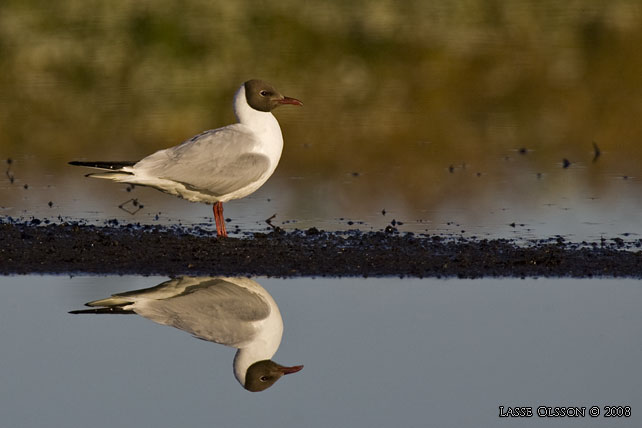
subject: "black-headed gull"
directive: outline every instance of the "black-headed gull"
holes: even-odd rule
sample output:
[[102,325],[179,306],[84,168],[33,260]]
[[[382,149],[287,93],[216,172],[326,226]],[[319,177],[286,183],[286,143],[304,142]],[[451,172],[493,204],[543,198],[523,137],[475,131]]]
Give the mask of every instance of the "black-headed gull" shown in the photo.
[[248,278],[206,277],[178,277],[151,288],[116,294],[108,298],[86,303],[95,309],[72,311],[71,313],[121,314],[134,313],[160,324],[171,326],[190,333],[197,338],[233,347],[238,349],[234,359],[234,373],[237,380],[245,389],[255,392],[267,389],[284,375],[300,371],[304,366],[284,367],[270,360],[280,346],[283,330],[283,322],[278,306],[270,294],[258,283]]
[[90,174],[86,176],[108,179],[124,183],[152,187],[166,193],[194,202],[212,203],[218,237],[227,237],[222,203],[247,196],[263,185],[276,169],[283,149],[283,138],[278,122],[271,112],[276,107],[286,104],[302,106],[302,102],[294,98],[283,96],[269,83],[255,79],[244,82],[234,96],[234,109],[238,123],[201,133],[176,146],[156,152],[137,162],[104,162],[72,161],[71,165],[99,168],[102,172]]

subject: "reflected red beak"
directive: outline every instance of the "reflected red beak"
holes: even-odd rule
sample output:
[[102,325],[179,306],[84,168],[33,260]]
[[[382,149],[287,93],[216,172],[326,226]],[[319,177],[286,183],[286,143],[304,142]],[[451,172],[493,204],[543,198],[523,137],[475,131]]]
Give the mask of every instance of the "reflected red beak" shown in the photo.
[[285,97],[282,99],[277,101],[281,104],[289,104],[294,105],[303,106],[303,104],[300,100],[293,98],[289,97]]
[[295,373],[303,369],[304,366],[302,365],[297,365],[299,366],[285,367],[281,367],[280,369],[284,375]]

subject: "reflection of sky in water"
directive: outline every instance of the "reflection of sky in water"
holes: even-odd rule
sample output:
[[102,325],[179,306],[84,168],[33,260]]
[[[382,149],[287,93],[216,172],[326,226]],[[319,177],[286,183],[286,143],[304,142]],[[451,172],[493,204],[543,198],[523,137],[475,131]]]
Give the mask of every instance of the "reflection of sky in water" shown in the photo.
[[[456,170],[453,174],[443,169],[440,186],[453,188],[452,194],[438,201],[415,201],[411,204],[387,187],[394,178],[394,172],[354,177],[348,174],[325,181],[304,170],[296,177],[289,177],[279,170],[261,189],[249,197],[225,204],[225,215],[233,220],[227,227],[232,233],[238,225],[241,232],[263,230],[267,227],[263,220],[277,213],[274,223],[286,229],[315,227],[327,230],[339,230],[357,228],[364,230],[381,230],[393,220],[400,221],[399,230],[434,234],[450,234],[483,237],[542,238],[560,234],[574,241],[591,240],[628,234],[635,239],[642,215],[640,180],[635,177],[623,178],[605,168],[595,187],[584,176],[584,170],[594,165],[564,168],[559,165],[552,166],[539,177],[532,169],[522,169],[530,163],[528,157],[512,154],[514,176],[510,179],[501,179],[488,172],[478,177],[472,167]],[[17,158],[12,167],[16,178],[13,184],[0,180],[0,214],[28,219],[32,216],[55,220],[58,215],[68,219],[101,223],[107,219],[117,219],[122,222],[195,225],[204,223],[214,227],[211,206],[187,202],[152,190],[139,187],[128,193],[123,185],[84,178],[82,169],[64,166],[64,160],[60,159],[61,168],[35,168],[32,158]],[[144,207],[133,216],[123,211],[117,206],[131,198],[137,198]],[[382,190],[377,193],[367,193],[373,181],[381,184]]]
[[[4,346],[0,369],[3,423],[9,426],[87,426],[112,426],[115,419],[142,426],[341,426],[498,426],[498,405],[631,405],[634,417],[616,420],[619,427],[640,426],[641,384],[639,365],[642,355],[639,281],[617,280],[495,280],[302,279],[290,280],[258,278],[278,303],[284,320],[284,335],[276,359],[304,363],[306,369],[281,381],[263,394],[251,394],[239,388],[231,373],[233,349],[198,340],[185,333],[129,316],[76,316],[66,313],[86,302],[125,290],[155,286],[166,277],[5,277],[0,282],[0,340]],[[604,418],[581,420],[581,426],[604,426]],[[535,419],[518,421],[525,426],[539,426],[546,421]]]

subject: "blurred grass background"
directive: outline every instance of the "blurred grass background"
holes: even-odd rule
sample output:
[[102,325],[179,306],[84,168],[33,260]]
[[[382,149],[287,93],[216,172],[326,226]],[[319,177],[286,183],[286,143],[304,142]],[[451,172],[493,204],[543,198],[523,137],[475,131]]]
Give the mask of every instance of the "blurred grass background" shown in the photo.
[[[38,163],[64,166],[63,159],[137,159],[153,151],[176,144],[205,129],[215,128],[234,121],[230,98],[243,81],[256,77],[270,81],[285,94],[304,100],[304,110],[281,108],[276,113],[283,127],[286,147],[277,174],[314,176],[319,181],[361,177],[358,193],[363,199],[388,192],[408,204],[437,204],[456,195],[467,198],[494,191],[487,184],[483,191],[468,182],[474,174],[511,182],[518,172],[538,173],[558,169],[563,158],[588,166],[579,173],[584,186],[609,187],[608,174],[641,175],[642,165],[642,2],[631,0],[590,1],[482,0],[423,1],[295,1],[61,0],[3,0],[0,6],[0,151],[3,156],[32,153]],[[604,154],[598,163],[591,164],[594,140]],[[469,175],[454,182],[448,178],[449,170]],[[526,162],[517,152],[527,148]],[[563,187],[563,177],[550,191]]]

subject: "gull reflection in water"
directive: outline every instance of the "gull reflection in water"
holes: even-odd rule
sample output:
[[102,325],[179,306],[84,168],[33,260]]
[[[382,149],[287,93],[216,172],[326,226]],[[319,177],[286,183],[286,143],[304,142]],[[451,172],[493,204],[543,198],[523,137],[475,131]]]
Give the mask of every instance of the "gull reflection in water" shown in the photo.
[[270,294],[258,283],[248,278],[208,277],[179,277],[162,283],[155,287],[116,294],[107,298],[86,303],[94,309],[70,311],[74,314],[136,314],[160,324],[171,326],[190,333],[197,338],[237,348],[234,360],[234,373],[237,380],[245,389],[255,392],[267,389],[284,375],[301,371],[302,365],[287,367],[279,365],[271,360],[280,345],[283,331],[283,322],[278,306]]

